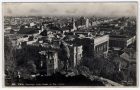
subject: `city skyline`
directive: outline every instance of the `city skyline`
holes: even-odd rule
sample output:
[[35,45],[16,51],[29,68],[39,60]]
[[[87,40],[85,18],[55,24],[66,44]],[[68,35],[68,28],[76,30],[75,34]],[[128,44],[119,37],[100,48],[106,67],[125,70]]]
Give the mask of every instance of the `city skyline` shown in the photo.
[[98,16],[137,16],[137,3],[135,2],[126,2],[124,3],[3,3],[3,15],[6,16],[46,16],[44,15],[49,16],[95,16],[93,15]]

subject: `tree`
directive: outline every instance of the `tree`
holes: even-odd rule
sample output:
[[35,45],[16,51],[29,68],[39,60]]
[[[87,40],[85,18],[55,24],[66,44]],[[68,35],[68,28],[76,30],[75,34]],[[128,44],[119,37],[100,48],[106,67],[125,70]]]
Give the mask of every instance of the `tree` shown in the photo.
[[68,68],[69,63],[70,65],[70,58],[69,60],[70,56],[70,52],[69,48],[64,41],[62,41],[60,46],[60,50],[59,55],[60,60],[64,61],[64,69],[67,70]]
[[[5,74],[8,78],[9,76],[11,81],[10,82],[11,82],[15,81],[13,80],[14,78],[14,73],[16,65],[16,61],[15,56],[16,50],[14,46],[12,46],[12,43],[10,39],[8,38],[10,37],[4,37],[4,58],[5,70]],[[9,84],[7,83],[9,82],[4,82],[7,84]],[[10,84],[12,83],[9,83]]]

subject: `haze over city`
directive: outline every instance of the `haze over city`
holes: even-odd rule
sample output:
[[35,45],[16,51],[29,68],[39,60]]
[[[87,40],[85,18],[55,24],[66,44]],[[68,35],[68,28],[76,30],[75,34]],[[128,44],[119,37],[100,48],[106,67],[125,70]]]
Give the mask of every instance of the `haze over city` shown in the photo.
[[40,16],[38,15],[42,16],[46,15],[51,16],[93,16],[91,15],[100,16],[137,16],[137,4],[136,2],[126,3],[121,3],[117,2],[119,3],[4,3],[3,6],[3,11],[5,16],[33,16],[35,15]]

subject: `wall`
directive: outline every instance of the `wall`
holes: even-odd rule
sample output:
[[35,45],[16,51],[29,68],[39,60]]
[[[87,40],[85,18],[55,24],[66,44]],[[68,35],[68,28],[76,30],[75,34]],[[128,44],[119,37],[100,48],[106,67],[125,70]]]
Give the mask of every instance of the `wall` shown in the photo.
[[109,36],[107,35],[106,35],[99,37],[95,38],[94,43],[94,53],[95,55],[93,56],[105,53],[107,54],[109,47]]

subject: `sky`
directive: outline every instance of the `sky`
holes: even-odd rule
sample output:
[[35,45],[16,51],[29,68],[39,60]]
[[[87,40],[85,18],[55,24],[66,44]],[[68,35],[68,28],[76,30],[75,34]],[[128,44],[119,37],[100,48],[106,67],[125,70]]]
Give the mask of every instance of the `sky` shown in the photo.
[[119,3],[97,3],[93,2],[95,3],[3,3],[3,15],[6,16],[30,16],[28,15],[37,16],[46,16],[44,15],[53,16],[71,16],[94,16],[92,15],[99,16],[137,16],[137,4],[136,2],[132,2],[126,3],[127,2]]

